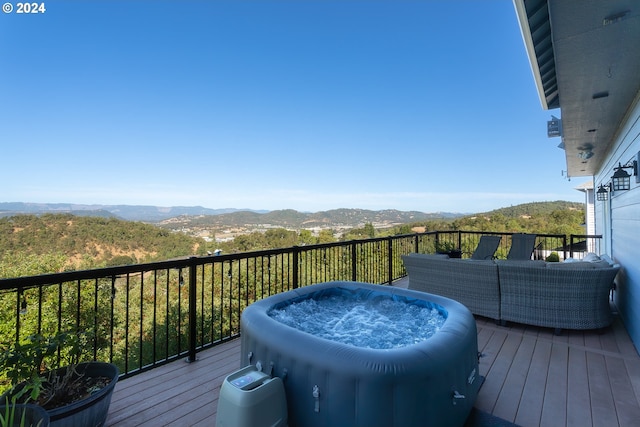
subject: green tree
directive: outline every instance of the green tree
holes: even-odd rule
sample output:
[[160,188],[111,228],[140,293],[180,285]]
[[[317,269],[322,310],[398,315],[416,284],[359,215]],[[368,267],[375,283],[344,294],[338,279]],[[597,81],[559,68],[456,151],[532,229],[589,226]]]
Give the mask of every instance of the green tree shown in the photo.
[[302,245],[315,244],[317,239],[313,236],[311,231],[306,229],[302,229],[299,233],[298,238],[298,243]]
[[290,247],[296,245],[298,241],[298,233],[295,231],[287,230],[283,228],[278,228],[276,229],[270,229],[266,231],[264,237],[267,248],[279,248]]
[[332,243],[336,241],[333,230],[327,229],[322,229],[319,233],[318,239],[318,243],[322,244],[323,243]]
[[364,234],[369,238],[374,238],[376,233],[376,231],[372,223],[366,223],[364,227]]
[[8,278],[43,274],[57,272],[62,272],[67,262],[67,257],[61,253],[49,253],[39,254],[29,253],[22,251],[16,251],[14,252],[5,252],[0,258],[0,278]]

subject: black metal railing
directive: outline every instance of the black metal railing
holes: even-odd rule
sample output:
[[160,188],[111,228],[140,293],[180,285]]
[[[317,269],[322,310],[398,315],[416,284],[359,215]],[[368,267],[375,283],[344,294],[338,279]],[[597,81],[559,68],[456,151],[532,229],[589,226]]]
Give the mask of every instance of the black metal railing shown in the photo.
[[[50,334],[65,330],[94,330],[91,355],[94,359],[110,361],[118,365],[123,376],[129,376],[179,358],[195,361],[198,351],[237,337],[240,333],[240,317],[243,309],[255,301],[274,294],[317,283],[337,280],[389,284],[406,275],[401,256],[412,252],[429,253],[445,250],[458,250],[464,258],[470,256],[483,233],[503,235],[496,257],[504,258],[510,245],[510,233],[447,231],[414,234],[223,255],[199,257],[188,257],[161,262],[6,279],[0,280],[0,332],[3,342],[20,341],[35,333]],[[534,258],[543,258],[552,251],[558,252],[561,259],[580,256],[578,242],[587,242],[584,247],[599,248],[600,236],[570,236],[570,246],[565,235],[538,235]]]

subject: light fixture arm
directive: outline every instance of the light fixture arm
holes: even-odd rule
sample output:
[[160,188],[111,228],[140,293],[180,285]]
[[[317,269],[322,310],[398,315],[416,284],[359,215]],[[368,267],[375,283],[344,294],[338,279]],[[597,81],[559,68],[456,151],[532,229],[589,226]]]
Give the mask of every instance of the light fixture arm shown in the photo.
[[620,161],[618,167],[614,167],[614,172],[616,172],[621,169],[632,169],[633,171],[633,176],[638,176],[638,164],[637,160],[631,160],[624,165],[621,165]]

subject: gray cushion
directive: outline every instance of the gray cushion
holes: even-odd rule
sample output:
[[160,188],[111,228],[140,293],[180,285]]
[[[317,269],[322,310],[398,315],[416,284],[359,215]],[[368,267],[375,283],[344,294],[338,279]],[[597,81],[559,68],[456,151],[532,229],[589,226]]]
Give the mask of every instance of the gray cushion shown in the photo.
[[500,265],[515,266],[522,267],[541,268],[545,268],[546,262],[542,260],[505,260],[501,259],[496,261],[499,267]]
[[589,269],[593,269],[597,267],[597,264],[593,262],[548,262],[546,267],[552,269],[571,269],[578,270]]
[[558,269],[588,269],[607,268],[612,266],[606,261],[602,260],[596,261],[577,261],[573,262],[551,263],[547,263],[547,268]]
[[481,259],[464,259],[463,262],[468,264],[471,265],[495,265],[495,261],[490,259],[485,260]]
[[409,256],[413,257],[429,259],[449,259],[449,256],[446,254],[426,254],[414,253],[410,253]]

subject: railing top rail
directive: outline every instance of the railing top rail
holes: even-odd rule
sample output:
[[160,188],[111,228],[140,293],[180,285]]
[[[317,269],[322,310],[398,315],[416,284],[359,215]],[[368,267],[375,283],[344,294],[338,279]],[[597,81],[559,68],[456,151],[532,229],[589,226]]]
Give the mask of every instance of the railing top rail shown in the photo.
[[[186,268],[192,265],[200,265],[212,263],[218,263],[285,254],[295,252],[302,252],[335,247],[388,241],[390,239],[400,239],[418,236],[426,236],[442,234],[501,235],[512,235],[516,232],[473,231],[457,230],[447,230],[445,231],[432,231],[366,239],[306,245],[275,249],[226,254],[199,256],[187,256],[170,260],[138,264],[56,273],[0,279],[0,290],[23,289],[44,285],[82,280],[89,280],[130,274],[156,270]],[[548,238],[565,238],[565,235],[551,234],[538,234],[539,237]],[[575,238],[601,238],[601,235],[571,235]]]
[[291,248],[269,249],[268,250],[219,255],[193,256],[187,256],[169,260],[146,263],[82,270],[45,274],[34,276],[25,276],[21,277],[0,279],[0,290],[11,289],[18,287],[24,288],[54,283],[58,283],[99,278],[117,276],[148,271],[168,269],[186,268],[192,265],[198,265],[210,263],[217,263],[241,259],[252,258],[282,254],[291,252]]
[[0,279],[0,290],[31,287],[55,283],[59,283],[124,275],[144,271],[173,268],[183,268],[189,265],[189,257],[167,261],[102,268],[87,270],[81,270],[56,273],[51,273],[34,276],[21,277]]
[[[450,230],[452,231],[441,231],[429,232],[432,234],[438,233],[439,234],[457,234],[482,235],[505,235],[510,236],[516,234],[520,234],[524,232],[513,232],[481,231],[455,230],[456,231]],[[532,233],[540,237],[559,238],[563,238],[567,236],[564,234],[553,234]],[[586,237],[598,238],[602,236],[591,235]],[[422,234],[430,234],[428,233],[419,233]]]
[[[169,260],[146,263],[100,268],[95,269],[43,274],[42,275],[0,279],[0,290],[21,287],[39,286],[40,285],[115,276],[119,276],[143,271],[147,271],[176,268],[184,268],[192,265],[213,263],[263,257],[290,253],[295,250],[300,251],[307,251],[340,246],[346,246],[356,243],[371,243],[387,241],[390,237],[380,237],[368,239],[335,242],[256,251],[244,252],[229,254],[198,256],[187,256]],[[412,236],[416,234],[406,234],[408,235],[393,236],[394,239]],[[432,234],[430,233],[415,233],[419,234]]]

